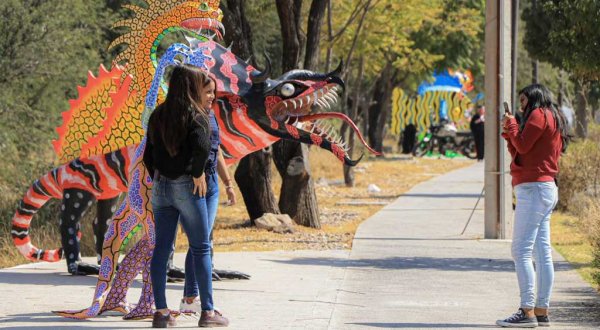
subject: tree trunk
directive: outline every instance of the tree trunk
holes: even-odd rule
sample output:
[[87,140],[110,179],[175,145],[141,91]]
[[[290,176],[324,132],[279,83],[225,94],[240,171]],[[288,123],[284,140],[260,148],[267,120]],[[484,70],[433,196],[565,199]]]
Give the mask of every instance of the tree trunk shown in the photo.
[[588,131],[588,123],[587,100],[587,90],[588,84],[583,81],[583,80],[579,78],[575,80],[576,86],[575,85],[576,90],[576,136],[580,138],[586,138]]
[[248,214],[252,222],[266,213],[273,213],[278,214],[280,211],[274,194],[272,189],[271,152],[265,149],[253,153],[243,158],[240,162],[237,168],[234,176],[240,190],[245,203]]
[[307,30],[306,49],[304,64],[305,69],[309,68],[313,69],[318,67],[319,57],[319,41],[321,34],[321,28],[325,11],[328,1],[326,0],[318,0],[312,2],[309,14]]
[[[266,150],[259,150],[243,158],[238,165],[234,177],[242,195],[249,216],[252,221],[266,213],[279,213],[279,208],[272,187],[272,177],[271,164],[272,156],[271,152]],[[249,58],[253,56],[252,37],[251,28],[245,16],[244,0],[227,0],[227,5],[221,4],[221,8],[224,13],[224,17],[223,22],[226,29],[225,40],[226,44],[232,44],[232,52],[243,58]]]
[[589,102],[591,107],[590,121],[595,122],[600,105],[600,99],[593,97],[595,98],[589,98]]
[[533,84],[537,84],[538,82],[538,71],[539,61],[537,60],[532,60],[532,82]]
[[281,212],[289,215],[297,224],[314,228],[321,228],[320,223],[317,200],[314,188],[314,183],[311,176],[308,153],[308,146],[303,144],[287,140],[281,140],[273,146],[274,152],[274,162],[282,178],[282,186],[280,194],[279,205]]
[[565,96],[566,98],[565,91],[566,86],[565,82],[565,78],[564,76],[565,74],[563,70],[559,70],[559,89],[558,93],[557,102],[559,106],[560,110],[565,104]]
[[[282,178],[282,185],[279,198],[279,207],[282,213],[288,214],[298,224],[315,228],[320,228],[320,224],[316,194],[313,181],[311,177],[308,154],[308,147],[298,142],[282,140],[274,144],[273,148],[274,160],[279,173]],[[300,26],[300,20],[302,0],[277,0],[276,4],[280,21],[283,44],[282,72],[298,68],[303,39]],[[321,0],[313,0],[311,7],[311,15],[312,25],[318,25],[319,29],[309,26],[307,39],[310,44],[306,50],[306,59],[316,58],[316,53],[318,49],[320,27],[324,14],[325,6],[321,4],[315,4],[315,2],[325,2]],[[310,59],[304,69],[313,70],[316,63]],[[320,13],[314,12],[320,9]]]
[[[357,74],[355,81],[354,101],[352,104],[349,116],[354,121],[356,121],[358,116],[358,109],[360,101],[360,93],[362,89],[362,84],[364,72],[364,57],[361,56],[359,62],[359,66]],[[355,180],[354,174],[353,167],[344,165],[344,180],[347,187],[354,187],[355,183],[354,178]],[[349,129],[348,140],[348,153],[350,158],[353,159],[353,153],[355,142],[355,132]]]
[[369,145],[375,150],[379,152],[383,152],[383,144],[384,130],[389,110],[389,106],[391,95],[393,70],[391,61],[388,61],[376,82],[376,85],[373,92],[373,99],[374,103],[369,107],[369,124],[368,131]]
[[300,55],[301,41],[299,19],[301,13],[297,6],[301,7],[301,0],[277,0],[276,3],[281,29],[283,45],[282,62],[282,71],[286,72],[290,70],[298,68]]
[[332,57],[333,41],[333,34],[331,6],[331,0],[327,0],[327,34],[328,36],[327,41],[328,39],[326,55],[325,72],[330,72],[331,61]]
[[[598,82],[595,82],[596,86],[591,86],[588,90],[588,101],[589,103],[591,108],[590,119],[593,123],[596,123],[596,119],[597,115],[600,105],[600,99],[598,94],[597,91],[598,85],[597,87]],[[595,89],[594,93],[591,89]]]

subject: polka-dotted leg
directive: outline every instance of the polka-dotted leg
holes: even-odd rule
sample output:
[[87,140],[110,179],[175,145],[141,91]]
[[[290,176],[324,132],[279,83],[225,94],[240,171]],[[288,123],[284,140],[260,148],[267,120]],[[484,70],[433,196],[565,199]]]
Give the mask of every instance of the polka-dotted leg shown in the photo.
[[63,192],[63,197],[60,216],[60,223],[61,241],[65,256],[69,273],[73,274],[77,274],[77,265],[80,258],[80,243],[79,245],[80,220],[94,200],[94,196],[90,193],[84,190],[76,189],[65,189]]
[[95,247],[98,259],[98,264],[100,264],[100,259],[102,254],[102,250],[104,238],[104,236],[108,228],[108,226],[116,210],[119,198],[118,196],[110,199],[98,200],[97,207],[97,216],[93,222],[93,227]]
[[123,260],[119,265],[115,280],[108,294],[103,307],[100,313],[111,310],[121,311],[125,314],[130,312],[129,306],[126,300],[126,296],[128,289],[137,275],[142,270],[146,252],[149,248],[147,239],[143,239],[136,244],[127,254]]

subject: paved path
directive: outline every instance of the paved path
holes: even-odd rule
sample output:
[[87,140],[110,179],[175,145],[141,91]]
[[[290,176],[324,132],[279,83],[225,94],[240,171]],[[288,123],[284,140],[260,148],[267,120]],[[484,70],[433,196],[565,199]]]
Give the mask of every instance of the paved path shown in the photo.
[[[350,257],[341,264],[345,267],[344,280],[336,300],[337,304],[330,325],[331,329],[394,328],[493,328],[495,320],[510,315],[518,306],[518,289],[514,266],[510,256],[510,241],[480,239],[483,235],[483,206],[481,201],[465,234],[460,235],[483,187],[483,164],[480,163],[433,179],[417,186],[363,223],[356,234]],[[600,296],[586,284],[561,256],[555,253],[556,276],[552,312],[553,329],[589,329],[600,326]],[[304,264],[311,264],[314,259],[304,259]]]
[[[510,241],[480,240],[483,229],[483,210],[478,208],[465,236],[459,235],[483,186],[483,165],[478,164],[422,183],[359,226],[352,251],[306,251],[239,253],[218,253],[214,259],[219,268],[239,270],[253,275],[250,281],[238,280],[215,282],[215,301],[231,320],[231,329],[327,329],[430,328],[493,328],[495,320],[515,311],[518,301],[517,285],[509,250]],[[150,328],[150,321],[123,321],[117,316],[103,316],[87,321],[68,320],[54,316],[49,310],[85,307],[90,302],[95,284],[95,277],[74,277],[66,275],[64,264],[39,263],[0,271],[0,328],[24,329],[29,328],[63,329],[82,328],[103,329]],[[556,255],[556,284],[554,293],[552,318],[554,329],[590,329],[600,327],[600,296],[582,280],[560,256]],[[182,291],[182,284],[168,284],[168,300],[172,308],[176,308]],[[178,328],[195,327],[197,320],[188,317],[179,320]],[[136,302],[140,292],[139,281],[130,292],[129,299]],[[176,264],[183,265],[183,255],[177,255]]]

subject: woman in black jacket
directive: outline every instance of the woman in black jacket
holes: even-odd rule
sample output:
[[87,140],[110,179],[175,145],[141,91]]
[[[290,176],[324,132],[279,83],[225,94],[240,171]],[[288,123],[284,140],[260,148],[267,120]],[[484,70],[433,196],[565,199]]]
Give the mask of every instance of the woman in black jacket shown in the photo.
[[215,88],[214,83],[205,73],[196,67],[187,65],[181,65],[174,68],[169,83],[169,90],[165,101],[156,108],[149,120],[144,158],[144,163],[154,178],[152,193],[152,202],[155,224],[155,244],[151,265],[151,276],[157,312],[153,315],[153,327],[161,328],[175,325],[175,319],[170,315],[165,296],[168,258],[172,251],[179,220],[187,236],[194,263],[194,272],[200,292],[202,311],[199,326],[227,326],[229,321],[214,309],[212,293],[212,267],[210,251],[210,233],[205,198],[207,188],[204,171],[210,150],[210,131],[207,111],[204,105],[205,89]]

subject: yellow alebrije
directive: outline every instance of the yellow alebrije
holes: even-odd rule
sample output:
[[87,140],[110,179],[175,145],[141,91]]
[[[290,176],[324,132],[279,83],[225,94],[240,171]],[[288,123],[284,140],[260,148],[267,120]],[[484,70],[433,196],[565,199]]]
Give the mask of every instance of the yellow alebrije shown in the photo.
[[438,91],[427,92],[415,98],[410,98],[401,88],[395,88],[392,94],[392,114],[391,133],[397,135],[401,133],[405,126],[411,123],[415,125],[418,131],[425,131],[431,124],[431,114],[433,114],[433,121],[439,122],[439,108],[442,100],[445,100],[448,108],[448,114],[450,121],[454,122],[459,130],[463,131],[469,129],[469,123],[465,113],[472,105],[471,101],[465,94],[456,92]]

